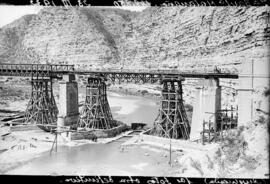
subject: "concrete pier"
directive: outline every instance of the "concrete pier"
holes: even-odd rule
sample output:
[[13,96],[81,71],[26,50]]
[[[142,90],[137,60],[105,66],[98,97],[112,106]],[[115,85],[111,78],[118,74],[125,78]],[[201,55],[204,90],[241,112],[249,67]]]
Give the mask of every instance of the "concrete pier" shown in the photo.
[[255,60],[254,59],[243,62],[241,66],[241,70],[239,72],[239,86],[237,90],[238,92],[238,126],[246,126],[252,121],[257,119],[261,116],[266,116],[266,114],[261,112],[269,113],[269,101],[270,103],[269,97],[264,94],[265,90],[269,89],[269,80],[270,76],[269,69],[270,65],[269,60]]
[[74,74],[71,74],[67,75],[63,75],[63,79],[59,83],[59,111],[57,123],[57,126],[68,126],[72,125],[77,124],[78,119],[79,115],[78,100],[78,85],[76,81],[75,80],[75,76]]
[[[239,82],[239,86],[237,90],[238,94],[238,116],[239,114],[238,121],[238,126],[244,125],[251,121],[252,120],[253,112],[253,87],[253,78],[252,80],[253,73],[253,69],[252,62],[248,61],[246,62],[245,62],[241,65],[242,70],[240,71]],[[242,75],[244,75],[249,75],[246,77]]]
[[192,118],[191,129],[190,140],[197,140],[201,138],[201,135],[200,135],[203,130],[203,123],[204,121],[208,122],[211,121],[215,128],[216,124],[217,117],[217,113],[221,108],[221,86],[220,88],[218,79],[201,79],[198,81],[198,85],[196,89],[196,99],[194,104],[193,105],[193,113]]

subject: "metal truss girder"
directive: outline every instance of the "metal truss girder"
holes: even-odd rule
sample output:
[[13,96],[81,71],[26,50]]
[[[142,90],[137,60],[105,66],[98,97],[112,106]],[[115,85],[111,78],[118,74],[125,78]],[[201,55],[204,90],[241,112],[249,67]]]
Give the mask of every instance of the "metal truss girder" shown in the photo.
[[12,76],[31,77],[36,77],[34,78],[43,77],[54,77],[56,78],[66,73],[70,73],[74,72],[74,65],[60,65],[40,64],[0,64],[0,75],[5,76]]

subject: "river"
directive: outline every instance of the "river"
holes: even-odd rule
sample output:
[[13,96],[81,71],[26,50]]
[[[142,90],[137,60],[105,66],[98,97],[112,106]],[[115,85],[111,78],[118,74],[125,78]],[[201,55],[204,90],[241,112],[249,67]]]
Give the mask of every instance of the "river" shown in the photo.
[[[176,165],[172,168],[168,165],[169,157],[169,151],[144,145],[137,145],[121,148],[121,144],[130,138],[125,137],[119,140],[106,144],[88,144],[74,147],[66,146],[62,146],[58,147],[57,153],[50,155],[48,151],[39,157],[28,163],[8,172],[7,174],[54,175],[76,175],[80,174],[93,175],[125,175],[132,176],[136,175],[143,176],[167,176],[169,172],[175,169]],[[156,118],[159,106],[154,100],[136,96],[122,95],[110,92],[108,95],[108,100],[111,107],[114,119],[119,120],[127,124],[131,124],[133,122],[142,122],[147,123],[148,126],[152,126],[155,118]],[[173,153],[171,158],[175,158],[175,153]],[[80,98],[84,98],[84,96],[80,94]]]

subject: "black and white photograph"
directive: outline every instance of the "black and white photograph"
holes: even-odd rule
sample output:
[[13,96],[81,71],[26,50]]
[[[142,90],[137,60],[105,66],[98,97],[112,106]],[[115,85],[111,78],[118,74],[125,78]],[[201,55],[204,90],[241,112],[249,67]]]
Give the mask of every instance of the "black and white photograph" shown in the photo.
[[19,6],[4,4],[0,5],[0,175],[81,176],[133,176],[203,178],[251,178],[269,179],[269,104],[270,89],[269,85],[270,51],[270,6],[153,6],[146,2],[139,5],[113,6],[43,6],[32,4]]

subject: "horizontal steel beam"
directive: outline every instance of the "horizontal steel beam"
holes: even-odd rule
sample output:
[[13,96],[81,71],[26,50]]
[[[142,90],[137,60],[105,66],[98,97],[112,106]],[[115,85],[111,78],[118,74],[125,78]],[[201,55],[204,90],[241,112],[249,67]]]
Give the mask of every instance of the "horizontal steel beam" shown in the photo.
[[11,76],[30,77],[54,77],[58,78],[60,76],[64,74],[73,72],[74,70],[74,65],[59,65],[39,64],[0,64],[0,75],[3,76]]
[[166,75],[169,76],[180,76],[186,78],[225,78],[236,79],[238,78],[238,74],[230,73],[203,73],[187,72],[183,72],[179,71],[179,72],[167,70],[163,70],[157,71],[159,70],[153,71],[130,71],[131,72],[124,71],[118,70],[120,71],[114,71],[116,70],[110,71],[111,70],[105,71],[89,71],[75,70],[74,73],[80,75],[92,75],[97,74],[109,76],[107,75],[118,75],[116,74],[123,75],[142,75],[140,76],[146,75],[150,75],[154,78]]
[[105,70],[75,70],[73,65],[61,65],[39,64],[0,64],[0,75],[5,76],[38,77],[54,77],[58,78],[65,74],[72,73],[80,75],[89,75],[104,76],[107,80],[122,82],[124,81],[129,82],[134,81],[132,82],[154,83],[161,80],[165,76],[170,78],[174,77],[193,78],[212,78],[221,79],[219,78],[237,79],[239,74],[229,73],[205,73],[185,72],[174,70],[142,70],[136,71],[119,69],[119,70],[114,69],[114,70],[109,69]]

